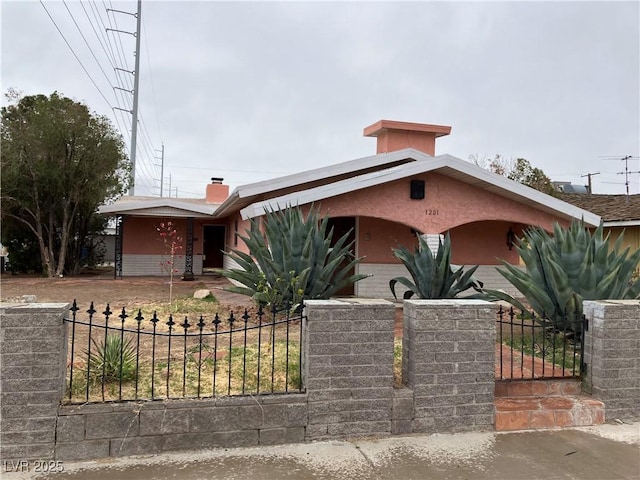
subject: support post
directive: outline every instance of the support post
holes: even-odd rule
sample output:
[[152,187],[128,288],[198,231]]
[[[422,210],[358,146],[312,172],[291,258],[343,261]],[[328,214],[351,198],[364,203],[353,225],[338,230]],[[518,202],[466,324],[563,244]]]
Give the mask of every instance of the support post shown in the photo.
[[193,254],[194,232],[194,218],[188,216],[186,226],[186,238],[185,261],[185,270],[182,277],[182,281],[193,281],[195,278],[193,272]]

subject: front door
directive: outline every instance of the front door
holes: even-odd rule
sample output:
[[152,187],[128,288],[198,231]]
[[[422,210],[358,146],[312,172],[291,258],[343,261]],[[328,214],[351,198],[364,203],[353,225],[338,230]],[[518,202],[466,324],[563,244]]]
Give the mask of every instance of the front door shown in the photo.
[[225,247],[225,240],[226,228],[222,225],[205,225],[203,228],[203,272],[209,270],[216,268],[223,268],[223,251]]
[[[328,219],[328,230],[333,229],[332,245],[350,230],[349,238],[348,236],[347,244],[355,240],[355,225],[356,227],[355,217],[336,217]],[[337,292],[337,295],[346,296],[355,294],[354,284],[352,284],[343,288]],[[351,259],[345,258],[342,263],[342,266],[346,265]],[[351,250],[352,255],[355,255],[355,242]],[[352,267],[349,275],[355,274],[355,267]]]

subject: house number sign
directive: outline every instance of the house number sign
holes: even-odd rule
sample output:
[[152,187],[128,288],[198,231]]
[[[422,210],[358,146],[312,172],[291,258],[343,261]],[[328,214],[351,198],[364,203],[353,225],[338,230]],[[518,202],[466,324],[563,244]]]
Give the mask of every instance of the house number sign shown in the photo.
[[435,216],[439,215],[439,210],[437,209],[426,209],[425,212],[426,215],[431,216]]

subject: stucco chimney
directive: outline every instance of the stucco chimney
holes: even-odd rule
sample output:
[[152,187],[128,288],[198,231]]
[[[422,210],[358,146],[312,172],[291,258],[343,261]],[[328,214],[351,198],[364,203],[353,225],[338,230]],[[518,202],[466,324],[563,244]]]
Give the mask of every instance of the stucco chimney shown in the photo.
[[432,156],[435,156],[435,142],[436,138],[450,134],[451,130],[451,126],[436,125],[405,122],[386,120],[380,120],[364,129],[364,136],[373,137],[377,137],[377,153],[386,153],[399,150],[406,148],[413,148]]
[[213,177],[211,180],[211,184],[208,184],[206,190],[206,203],[211,204],[220,204],[224,202],[229,195],[229,186],[222,183],[224,179],[223,178]]

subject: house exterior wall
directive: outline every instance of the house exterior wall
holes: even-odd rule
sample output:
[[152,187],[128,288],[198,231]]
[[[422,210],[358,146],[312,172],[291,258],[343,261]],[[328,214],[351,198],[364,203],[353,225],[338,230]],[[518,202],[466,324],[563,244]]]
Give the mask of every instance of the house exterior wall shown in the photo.
[[[462,225],[480,221],[500,221],[530,225],[538,225],[550,231],[558,218],[552,215],[440,174],[431,172],[426,174],[399,180],[325,199],[318,203],[321,207],[321,212],[334,216],[374,217],[406,225],[426,233],[442,233]],[[426,185],[426,193],[424,200],[410,200],[409,195],[409,184],[412,179],[424,180]]]
[[[359,297],[370,298],[381,298],[389,300],[394,300],[392,293],[389,286],[389,280],[395,277],[402,276],[412,279],[410,274],[403,264],[363,263],[356,268],[356,273],[372,275],[356,283],[355,288],[355,295]],[[522,294],[499,273],[495,266],[489,265],[480,265],[476,271],[475,278],[483,283],[485,288],[502,290],[516,298],[521,298]],[[396,287],[396,294],[400,301],[406,288],[399,284]],[[472,289],[461,295],[463,296],[475,293]],[[524,269],[524,267],[520,266],[518,268]]]
[[518,253],[514,246],[510,251],[507,242],[507,233],[510,227],[517,237],[521,238],[524,230],[523,226],[504,221],[480,221],[459,226],[450,231],[452,247],[452,263],[460,265],[501,265],[500,258],[512,264],[518,264],[520,261]]
[[371,264],[399,264],[401,263],[393,254],[392,249],[402,245],[410,248],[416,245],[416,234],[412,231],[410,226],[403,225],[387,220],[370,217],[360,217],[358,220],[358,235],[357,240],[358,248],[357,255],[365,257],[362,263]]
[[[166,253],[167,249],[157,229],[161,222],[171,221],[175,226],[178,236],[182,238],[183,253],[184,253],[186,234],[186,218],[137,217],[126,217],[124,222],[123,251],[124,254],[152,254],[161,255]],[[204,224],[212,224],[211,220],[205,219],[194,219],[194,253],[202,253],[203,244],[202,240],[202,228]]]
[[620,235],[624,232],[624,235],[622,245],[622,251],[627,248],[630,248],[630,252],[640,249],[640,226],[636,226],[632,227],[628,227],[624,228],[620,227],[604,227],[604,235],[610,234],[609,242],[612,247],[613,245]]
[[[161,254],[123,254],[123,276],[164,276],[169,274],[168,270],[164,269],[162,265],[166,263],[168,256]],[[193,254],[193,273],[196,275],[201,275],[203,266],[203,256],[200,254]],[[182,254],[177,256],[174,261],[175,267],[175,275],[179,277],[185,270],[185,256]]]
[[[238,236],[247,236],[247,231],[251,229],[251,224],[250,220],[243,220],[239,212],[237,212],[223,220],[227,227],[227,236],[225,240],[225,250],[230,251],[236,249],[245,253],[249,253],[248,248],[244,242]],[[225,269],[226,265],[226,255],[225,258]]]
[[[167,248],[157,230],[161,222],[171,221],[175,226],[178,236],[182,238],[181,247],[175,259],[175,267],[180,275],[184,272],[185,264],[186,218],[131,217],[125,217],[123,232],[123,276],[157,276],[166,275],[167,271],[161,267],[169,258]],[[204,225],[213,224],[210,219],[194,219],[193,273],[198,275],[202,274],[203,229]]]

